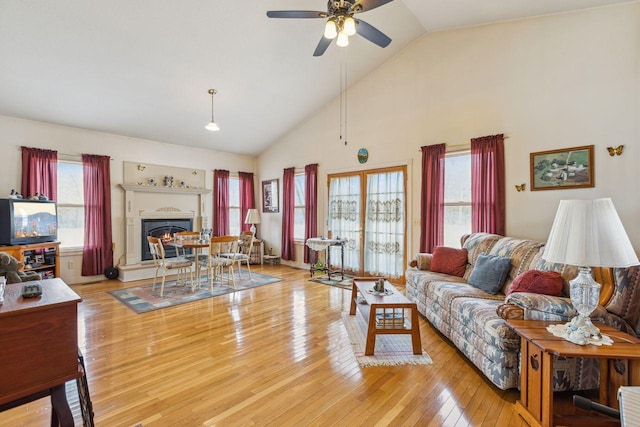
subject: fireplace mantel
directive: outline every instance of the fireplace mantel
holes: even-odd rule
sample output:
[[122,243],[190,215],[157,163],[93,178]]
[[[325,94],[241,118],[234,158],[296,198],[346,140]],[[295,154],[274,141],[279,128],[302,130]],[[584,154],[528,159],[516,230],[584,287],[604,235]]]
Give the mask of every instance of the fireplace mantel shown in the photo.
[[125,184],[120,184],[120,187],[127,191],[139,192],[156,193],[186,194],[191,194],[204,195],[209,194],[212,190],[200,188],[189,188],[158,186],[147,185]]

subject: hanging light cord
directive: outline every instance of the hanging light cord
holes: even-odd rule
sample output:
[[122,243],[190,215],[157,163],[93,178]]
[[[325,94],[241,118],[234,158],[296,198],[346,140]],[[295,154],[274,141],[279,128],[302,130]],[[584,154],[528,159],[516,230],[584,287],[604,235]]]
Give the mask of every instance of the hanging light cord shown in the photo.
[[347,83],[348,60],[348,48],[340,49],[341,55],[341,64],[340,87],[340,140],[343,140],[343,133],[344,135],[344,145],[348,145],[347,136],[348,109],[347,106],[347,90],[348,81]]

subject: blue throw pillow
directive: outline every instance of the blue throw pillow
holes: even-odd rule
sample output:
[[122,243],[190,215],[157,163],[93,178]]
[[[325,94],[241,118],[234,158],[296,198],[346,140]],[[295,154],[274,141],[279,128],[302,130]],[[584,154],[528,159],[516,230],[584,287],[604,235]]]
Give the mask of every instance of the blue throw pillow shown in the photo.
[[503,257],[481,253],[478,257],[468,281],[469,284],[493,295],[497,294],[501,289],[509,271],[511,266],[511,259]]

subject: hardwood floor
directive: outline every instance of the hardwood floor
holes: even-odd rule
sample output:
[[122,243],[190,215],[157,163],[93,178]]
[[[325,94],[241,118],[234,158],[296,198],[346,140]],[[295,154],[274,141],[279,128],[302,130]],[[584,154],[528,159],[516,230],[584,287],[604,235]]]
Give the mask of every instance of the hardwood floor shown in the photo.
[[[156,426],[271,425],[276,426],[327,425],[514,426],[527,425],[512,409],[519,392],[498,390],[424,320],[420,320],[422,344],[434,361],[433,365],[360,368],[353,355],[341,318],[341,311],[348,311],[350,291],[308,281],[308,272],[281,266],[253,266],[254,271],[284,278],[278,283],[137,315],[105,292],[141,284],[112,281],[73,287],[84,298],[79,309],[80,347],[84,354],[97,426]],[[48,426],[50,405],[46,398],[0,414],[0,426]]]

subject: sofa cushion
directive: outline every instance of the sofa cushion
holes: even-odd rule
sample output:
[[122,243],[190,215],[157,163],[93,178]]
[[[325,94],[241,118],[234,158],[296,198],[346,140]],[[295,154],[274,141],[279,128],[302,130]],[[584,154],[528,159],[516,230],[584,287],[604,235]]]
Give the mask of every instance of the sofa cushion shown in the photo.
[[557,296],[561,296],[563,287],[563,278],[559,273],[551,271],[528,270],[522,273],[515,278],[511,284],[506,294],[508,295],[514,292],[525,292]]
[[433,256],[431,262],[431,271],[453,275],[459,277],[463,277],[466,269],[468,251],[465,249],[459,249],[448,247],[439,246],[439,247],[434,248]]
[[424,253],[419,253],[416,257],[416,266],[419,270],[423,270],[427,271],[431,270],[432,254]]
[[511,262],[510,258],[501,257],[493,255],[488,255],[483,253],[478,256],[476,264],[469,278],[468,283],[473,286],[493,295],[497,294],[501,289],[511,266]]
[[616,289],[614,294],[606,307],[608,311],[622,318],[634,328],[636,335],[640,336],[640,266],[634,266],[627,268],[614,268],[614,274]]

